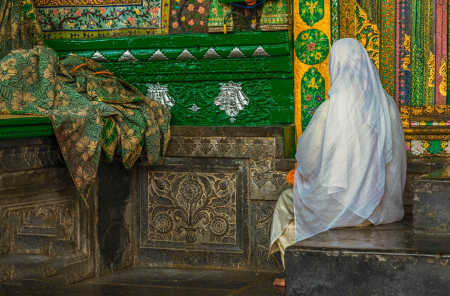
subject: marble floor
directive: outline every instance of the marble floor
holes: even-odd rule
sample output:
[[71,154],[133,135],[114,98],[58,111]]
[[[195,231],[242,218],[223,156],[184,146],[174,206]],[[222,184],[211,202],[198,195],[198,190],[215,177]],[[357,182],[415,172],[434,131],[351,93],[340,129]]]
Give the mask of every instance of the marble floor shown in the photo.
[[29,295],[44,296],[48,295],[63,296],[162,296],[235,296],[239,295],[252,296],[284,296],[284,289],[272,287],[272,281],[278,275],[273,273],[260,273],[240,271],[197,270],[150,268],[133,268],[128,270],[95,279],[88,280],[68,286],[52,286],[40,281],[28,281],[14,282],[0,285],[0,296],[25,296]]

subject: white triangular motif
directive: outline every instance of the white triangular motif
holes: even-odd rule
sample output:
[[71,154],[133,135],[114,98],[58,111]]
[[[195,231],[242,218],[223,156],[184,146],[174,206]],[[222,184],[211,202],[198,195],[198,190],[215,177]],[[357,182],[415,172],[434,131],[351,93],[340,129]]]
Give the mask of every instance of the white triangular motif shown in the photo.
[[103,55],[103,54],[98,51],[97,51],[92,55],[91,59],[92,59],[98,62],[107,62],[107,60]]
[[236,47],[229,53],[228,58],[241,58],[246,56],[241,52],[239,48]]
[[151,61],[157,61],[168,60],[168,59],[159,49],[148,59]]
[[264,49],[262,46],[258,46],[253,53],[252,56],[270,56]]
[[122,54],[122,56],[117,60],[123,62],[123,61],[130,62],[134,62],[138,60],[133,56],[129,50],[128,50],[126,51]]
[[177,60],[191,60],[196,58],[186,49],[184,49],[183,52],[178,55]]
[[221,58],[221,56],[216,52],[214,48],[209,48],[207,52],[204,54],[203,58],[208,59],[214,59]]

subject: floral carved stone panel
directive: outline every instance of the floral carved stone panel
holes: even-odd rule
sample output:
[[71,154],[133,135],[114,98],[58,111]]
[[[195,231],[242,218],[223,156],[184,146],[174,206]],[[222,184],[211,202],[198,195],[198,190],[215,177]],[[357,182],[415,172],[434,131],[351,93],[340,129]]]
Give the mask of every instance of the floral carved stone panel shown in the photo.
[[236,231],[237,197],[237,175],[233,173],[216,173],[157,171],[149,171],[148,178],[148,191],[146,207],[147,215],[145,230],[146,234],[141,231],[141,241],[155,242],[196,244],[236,245],[238,240]]

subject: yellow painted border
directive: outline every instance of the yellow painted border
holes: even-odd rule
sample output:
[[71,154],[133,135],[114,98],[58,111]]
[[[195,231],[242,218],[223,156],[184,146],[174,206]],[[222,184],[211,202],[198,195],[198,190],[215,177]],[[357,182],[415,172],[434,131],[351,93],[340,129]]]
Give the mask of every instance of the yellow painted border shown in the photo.
[[[328,99],[328,92],[330,81],[328,69],[328,65],[329,57],[317,65],[307,65],[301,62],[300,62],[294,52],[294,91],[295,109],[294,107],[295,117],[294,121],[296,129],[296,135],[298,139],[302,133],[302,123],[301,110],[302,106],[301,97],[301,80],[304,74],[312,67],[314,67],[318,70],[325,80],[325,89],[326,99]],[[294,34],[293,42],[302,31],[310,29],[316,29],[325,33],[329,40],[330,44],[330,51],[331,49],[331,5],[330,0],[324,0],[324,17],[312,26],[307,25],[301,18],[299,12],[299,0],[294,0],[293,6],[293,14],[294,24],[293,28]]]

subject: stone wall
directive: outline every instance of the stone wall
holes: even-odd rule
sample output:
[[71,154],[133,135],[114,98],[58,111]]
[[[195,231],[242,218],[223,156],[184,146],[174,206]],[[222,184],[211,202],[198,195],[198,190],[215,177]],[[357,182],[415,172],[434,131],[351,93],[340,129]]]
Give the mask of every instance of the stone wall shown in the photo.
[[91,208],[87,209],[82,203],[76,192],[55,141],[53,138],[36,138],[32,139],[4,140],[0,141],[0,280],[13,280],[32,277],[50,277],[54,280],[66,282],[73,282],[94,275],[94,250],[95,244],[92,211],[95,207],[95,202],[91,203]]
[[138,220],[137,236],[138,242],[137,260],[139,264],[149,266],[178,266],[267,270],[280,269],[279,263],[268,257],[268,249],[271,218],[275,203],[281,191],[289,186],[286,182],[286,174],[294,165],[293,160],[285,159],[284,150],[283,128],[266,127],[258,128],[203,128],[189,127],[174,129],[174,134],[165,163],[159,167],[150,167],[143,165],[138,170],[137,214]]

